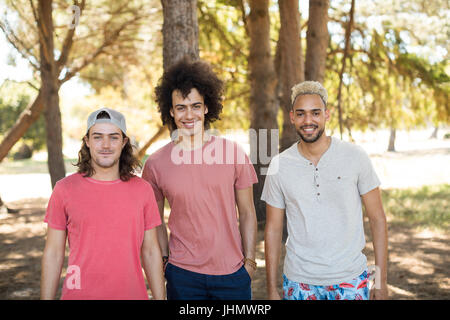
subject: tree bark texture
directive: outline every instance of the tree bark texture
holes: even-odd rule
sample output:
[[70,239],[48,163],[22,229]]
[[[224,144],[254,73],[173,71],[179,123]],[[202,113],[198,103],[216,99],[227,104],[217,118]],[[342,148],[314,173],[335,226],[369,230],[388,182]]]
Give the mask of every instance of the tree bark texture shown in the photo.
[[327,29],[328,16],[329,0],[309,0],[309,13],[307,35],[307,45],[305,63],[305,80],[311,80],[323,83],[325,74],[326,52],[328,46],[329,38],[328,27]]
[[281,23],[279,33],[279,39],[277,45],[276,64],[276,68],[278,76],[278,86],[280,101],[280,106],[283,112],[283,124],[280,142],[280,152],[291,146],[298,138],[295,128],[291,123],[289,114],[292,109],[291,98],[291,88],[296,84],[304,80],[304,66],[300,35],[300,19],[299,4],[297,0],[278,0]]
[[48,167],[51,179],[52,189],[57,181],[65,177],[65,169],[62,148],[62,132],[61,115],[59,105],[59,97],[58,92],[59,88],[58,79],[58,69],[54,57],[54,45],[53,36],[54,30],[52,16],[52,0],[39,0],[38,9],[39,18],[38,25],[39,29],[40,65],[41,88],[45,119],[48,157]]
[[5,158],[10,150],[21,137],[25,134],[28,129],[39,117],[44,107],[42,91],[40,90],[37,96],[33,102],[28,105],[26,109],[22,112],[16,121],[12,128],[11,128],[5,133],[5,137],[0,145],[0,162]]
[[[250,127],[256,135],[256,139],[250,139],[250,156],[253,161],[258,178],[258,184],[253,185],[254,199],[257,216],[259,221],[265,220],[265,203],[260,200],[261,194],[265,179],[265,169],[269,164],[265,156],[274,152],[278,154],[278,150],[271,150],[272,140],[271,129],[278,129],[277,120],[277,110],[276,92],[277,80],[273,60],[271,56],[270,39],[270,23],[268,6],[269,0],[249,0],[250,10],[247,22],[249,30],[250,42],[249,59],[248,63],[249,69],[249,78],[251,87],[250,100],[250,108],[251,118]],[[278,146],[278,140],[275,144]]]
[[165,70],[181,59],[187,57],[193,60],[199,59],[198,36],[197,0],[161,0],[163,11],[163,68]]

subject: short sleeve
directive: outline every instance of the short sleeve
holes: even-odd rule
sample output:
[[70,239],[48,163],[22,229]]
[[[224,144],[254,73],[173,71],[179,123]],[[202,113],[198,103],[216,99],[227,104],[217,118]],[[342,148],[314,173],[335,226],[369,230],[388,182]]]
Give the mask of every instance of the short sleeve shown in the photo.
[[145,164],[142,174],[142,178],[148,182],[151,186],[153,190],[154,196],[156,200],[156,201],[160,201],[164,199],[163,193],[161,189],[159,187],[154,173],[153,170],[150,159],[148,159]]
[[285,199],[281,187],[279,180],[279,170],[278,172],[279,164],[279,157],[274,157],[271,162],[268,169],[261,197],[261,200],[264,201],[271,206],[281,209],[285,209]]
[[54,189],[49,200],[44,220],[48,225],[50,227],[54,229],[62,230],[66,230],[67,226],[67,221],[68,221],[67,217],[66,208],[64,200],[65,198],[63,192],[63,186],[58,182],[56,184]]
[[237,149],[236,156],[235,181],[234,185],[236,189],[243,189],[248,188],[259,181],[258,180],[254,167],[249,158],[242,148],[240,148],[236,143],[236,151]]
[[360,147],[359,157],[360,169],[358,176],[358,181],[357,183],[359,194],[363,195],[376,188],[380,186],[380,181],[378,177],[370,159],[367,153]]
[[144,207],[144,230],[148,230],[158,226],[161,224],[161,220],[158,207],[156,201],[153,190],[149,185],[145,192],[146,196],[146,201]]

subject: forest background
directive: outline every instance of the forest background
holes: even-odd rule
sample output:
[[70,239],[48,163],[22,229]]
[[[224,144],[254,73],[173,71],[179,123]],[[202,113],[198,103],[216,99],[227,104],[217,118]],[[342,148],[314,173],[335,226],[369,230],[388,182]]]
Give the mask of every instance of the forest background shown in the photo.
[[[406,168],[410,170],[394,183],[384,185],[385,205],[389,214],[423,227],[431,227],[447,240],[449,221],[449,174],[445,164],[450,152],[448,141],[450,116],[449,94],[450,10],[448,1],[364,0],[228,0],[135,0],[131,1],[0,0],[0,193],[10,212],[24,207],[13,202],[25,198],[47,198],[57,180],[74,171],[73,167],[85,128],[86,116],[100,106],[112,107],[126,114],[128,128],[139,158],[144,161],[149,154],[169,140],[169,132],[161,123],[154,97],[154,89],[164,69],[185,55],[209,62],[225,84],[223,115],[212,127],[243,144],[250,155],[258,152],[248,142],[248,129],[278,129],[279,140],[268,135],[264,138],[268,151],[273,143],[280,152],[298,139],[288,119],[290,91],[291,85],[304,80],[316,80],[324,83],[329,95],[329,106],[333,115],[328,127],[328,134],[363,145],[369,152],[375,164],[386,163],[385,170],[399,172]],[[259,170],[268,164],[257,157],[255,165],[261,181],[254,189],[258,219],[263,225],[265,217],[264,203],[258,200],[264,180]],[[427,199],[438,202],[416,212],[416,201],[424,191],[404,188],[432,185],[425,194]],[[450,287],[448,274],[444,273],[444,288]],[[429,162],[430,155],[439,160],[439,165]],[[45,174],[45,182],[41,176],[33,181],[33,174]],[[418,142],[411,149],[411,134]],[[416,163],[409,168],[405,157]],[[444,251],[448,253],[448,243],[444,241]],[[17,221],[5,213],[8,221]],[[6,240],[3,245],[13,251]],[[448,266],[446,259],[440,264]]]

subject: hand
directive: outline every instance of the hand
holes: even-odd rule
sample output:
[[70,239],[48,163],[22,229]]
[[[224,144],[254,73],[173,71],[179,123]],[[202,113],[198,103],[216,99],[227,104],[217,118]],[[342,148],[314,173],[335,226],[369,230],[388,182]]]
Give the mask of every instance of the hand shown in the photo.
[[245,262],[244,267],[249,275],[251,280],[253,280],[253,277],[256,271],[255,269],[251,267],[247,262],[246,264]]
[[387,284],[383,284],[380,289],[376,289],[374,288],[370,290],[370,300],[387,300],[388,298],[388,289]]
[[269,300],[281,300],[281,298],[277,290],[275,289],[273,290],[269,290],[268,297]]

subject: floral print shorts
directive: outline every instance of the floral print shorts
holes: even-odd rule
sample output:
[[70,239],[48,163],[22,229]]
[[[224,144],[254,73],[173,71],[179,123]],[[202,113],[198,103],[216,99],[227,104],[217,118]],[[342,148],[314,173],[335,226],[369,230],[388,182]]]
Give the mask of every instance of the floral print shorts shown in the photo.
[[368,270],[365,270],[361,275],[348,282],[344,282],[339,284],[327,286],[310,285],[289,280],[283,273],[283,299],[286,300],[369,300],[369,279]]

